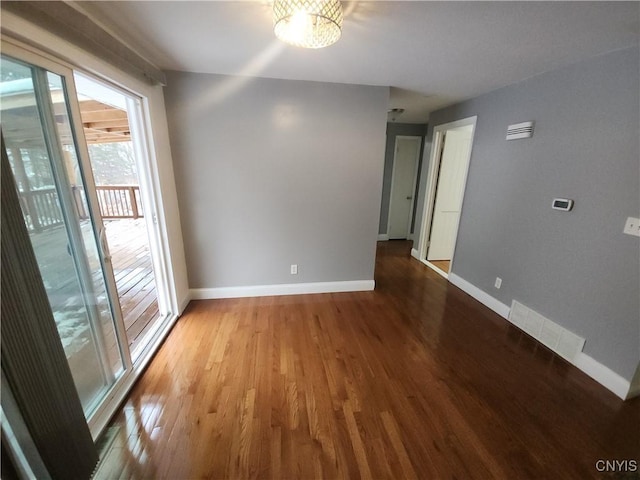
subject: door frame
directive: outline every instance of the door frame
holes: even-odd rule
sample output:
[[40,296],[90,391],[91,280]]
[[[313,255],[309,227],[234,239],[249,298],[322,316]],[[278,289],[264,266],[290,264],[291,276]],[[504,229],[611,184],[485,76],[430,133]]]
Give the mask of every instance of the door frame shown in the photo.
[[[170,247],[170,241],[174,241],[166,227],[165,210],[177,211],[177,199],[164,199],[162,195],[162,185],[158,167],[158,148],[169,152],[168,139],[155,137],[154,124],[161,130],[166,127],[166,119],[157,113],[158,95],[137,80],[130,78],[112,66],[59,39],[54,35],[28,23],[10,13],[2,13],[15,25],[0,35],[3,53],[11,56],[8,50],[24,52],[26,56],[12,56],[27,61],[29,57],[41,59],[48,64],[59,66],[50,69],[54,74],[61,67],[71,71],[70,83],[75,96],[75,83],[72,72],[77,72],[139,99],[136,111],[140,128],[144,129],[147,149],[145,162],[148,169],[145,173],[149,182],[149,200],[146,204],[149,211],[157,234],[157,241],[162,253],[162,271],[166,280],[168,311],[159,324],[154,336],[133,365],[128,368],[131,358],[127,342],[123,346],[128,353],[123,361],[125,369],[120,381],[109,390],[102,405],[95,409],[88,424],[94,440],[102,433],[115,412],[157,351],[190,299],[178,299],[177,275],[183,274],[179,264],[177,273]],[[79,108],[72,107],[74,132],[81,136],[80,157],[84,149],[88,159],[88,152],[79,115]],[[124,321],[120,314],[120,320],[124,328]],[[27,33],[16,33],[19,29]],[[28,32],[32,35],[24,37]],[[22,39],[28,38],[28,43]],[[151,103],[151,96],[155,103]]]
[[[132,146],[140,189],[140,197],[146,211],[144,218],[149,247],[156,290],[159,313],[158,325],[162,324],[166,317],[177,312],[171,300],[172,279],[163,249],[163,238],[161,225],[158,215],[158,200],[156,183],[157,173],[152,157],[153,147],[150,136],[150,128],[147,121],[145,98],[140,95],[79,68],[74,68],[73,72],[102,87],[113,91],[123,96],[125,100],[131,137]],[[153,342],[148,345],[141,345],[135,350],[130,352],[132,359],[141,357],[148,353]],[[88,150],[86,155],[90,158]]]
[[[49,57],[25,48],[18,44],[3,39],[2,53],[7,56],[43,69],[61,76],[65,83],[65,88],[68,99],[67,111],[76,150],[77,160],[85,191],[85,196],[102,268],[104,272],[105,285],[110,298],[109,302],[118,341],[118,347],[121,353],[123,372],[108,389],[98,406],[92,408],[87,422],[94,439],[99,435],[99,420],[113,405],[114,392],[120,391],[130,380],[133,370],[129,348],[126,339],[126,330],[118,297],[114,274],[108,251],[103,242],[104,226],[101,215],[93,175],[90,164],[88,150],[81,119],[79,105],[73,74],[73,69],[68,66]],[[58,142],[57,137],[53,141]]]
[[389,198],[389,206],[387,214],[387,237],[389,236],[389,232],[393,202],[394,182],[396,175],[396,160],[398,145],[398,139],[417,139],[417,148],[413,175],[412,190],[412,197],[409,212],[409,216],[406,239],[409,239],[411,232],[411,226],[415,201],[416,201],[416,196],[415,192],[417,184],[417,174],[419,167],[419,163],[422,144],[422,137],[413,135],[396,135],[394,142],[394,152],[392,170],[390,191]]
[[477,121],[477,115],[455,121],[435,126],[433,130],[433,138],[426,184],[423,212],[418,248],[418,259],[443,277],[448,279],[448,273],[441,270],[426,259],[428,247],[428,241],[430,237],[435,204],[438,176],[441,160],[441,155],[444,144],[444,136],[447,131],[471,125],[471,140],[463,184],[461,213],[456,224],[452,257],[450,263],[449,271],[451,271],[455,254],[459,230],[459,226],[463,211],[469,170],[472,153]]

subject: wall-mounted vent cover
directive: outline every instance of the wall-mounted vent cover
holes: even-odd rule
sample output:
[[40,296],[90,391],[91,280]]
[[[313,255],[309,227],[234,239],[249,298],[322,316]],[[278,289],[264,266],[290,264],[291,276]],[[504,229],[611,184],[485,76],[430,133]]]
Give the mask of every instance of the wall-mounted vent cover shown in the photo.
[[533,133],[534,126],[534,122],[525,122],[523,123],[509,125],[507,132],[506,140],[512,140],[519,139],[528,138],[532,137]]
[[509,315],[509,321],[542,343],[556,353],[570,362],[575,364],[577,356],[583,349],[585,343],[585,339],[568,330],[554,322],[544,317],[528,307],[514,300]]

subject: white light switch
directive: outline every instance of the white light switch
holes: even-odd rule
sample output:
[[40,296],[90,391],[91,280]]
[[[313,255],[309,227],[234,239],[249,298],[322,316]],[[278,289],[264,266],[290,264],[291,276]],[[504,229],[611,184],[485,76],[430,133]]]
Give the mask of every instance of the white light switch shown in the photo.
[[297,275],[298,273],[298,265],[296,264],[291,264],[290,271],[291,275]]
[[629,235],[640,236],[640,219],[631,217],[628,217],[623,231],[624,233]]

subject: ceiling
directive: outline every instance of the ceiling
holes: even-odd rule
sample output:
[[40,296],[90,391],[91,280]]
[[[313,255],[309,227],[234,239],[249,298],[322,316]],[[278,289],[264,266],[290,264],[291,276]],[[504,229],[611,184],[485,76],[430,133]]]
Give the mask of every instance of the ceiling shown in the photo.
[[101,2],[72,2],[79,8],[161,69],[246,76],[385,86],[391,87],[389,108],[404,108],[405,112],[396,118],[397,122],[418,123],[426,121],[430,112],[442,107],[605,52],[639,44],[640,2],[449,2],[393,1],[343,2],[345,14],[342,39],[326,49],[308,50],[288,46],[275,39],[272,31],[271,2],[167,1]]

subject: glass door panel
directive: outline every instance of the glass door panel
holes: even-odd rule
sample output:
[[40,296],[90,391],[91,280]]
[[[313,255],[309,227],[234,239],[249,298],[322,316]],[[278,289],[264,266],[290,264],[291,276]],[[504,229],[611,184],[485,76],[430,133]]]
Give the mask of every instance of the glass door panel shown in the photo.
[[145,142],[140,128],[136,128],[136,107],[140,102],[117,89],[74,71],[74,77],[92,172],[94,177],[109,250],[128,343],[134,364],[147,349],[148,345],[165,316],[162,312],[167,312],[169,308],[163,307],[163,300],[161,279],[153,262],[151,238],[153,225],[151,220],[153,209],[146,206],[143,160],[144,154],[141,149]]
[[93,176],[95,180],[99,206],[104,222],[108,246],[130,352],[134,365],[149,352],[149,348],[170,311],[167,300],[166,285],[157,238],[153,199],[150,192],[152,182],[149,177],[147,139],[143,116],[141,99],[112,85],[78,72],[74,72],[74,80]]
[[83,175],[69,114],[69,104],[64,76],[3,56],[1,60],[0,95],[3,134],[25,221],[57,327],[85,413],[88,419],[126,369],[125,352],[119,339],[114,319],[119,309],[111,304],[104,265],[107,252],[101,251],[101,245],[88,203]]

